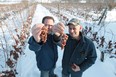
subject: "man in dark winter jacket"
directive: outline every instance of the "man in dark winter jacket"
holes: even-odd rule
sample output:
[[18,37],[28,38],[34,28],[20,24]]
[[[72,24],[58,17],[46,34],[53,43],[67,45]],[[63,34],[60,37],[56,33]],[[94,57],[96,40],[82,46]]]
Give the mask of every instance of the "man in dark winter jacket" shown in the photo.
[[[53,17],[49,16],[45,16],[42,21],[43,24],[36,24],[36,25],[32,27],[32,37],[30,37],[28,44],[29,42],[29,49],[33,51],[35,51],[36,57],[37,65],[41,73],[39,77],[57,77],[56,73],[55,75],[54,72],[54,71],[56,63],[58,57],[57,46],[57,42],[61,41],[60,40],[59,37],[61,33],[62,32],[64,31],[64,27],[63,23],[58,23],[58,24],[54,26],[54,21]],[[47,41],[44,43],[43,43],[41,38],[40,36],[42,29],[43,26],[47,27],[48,29]]]
[[77,19],[74,18],[70,20],[67,25],[69,29],[68,39],[65,47],[62,61],[62,77],[69,77],[71,74],[71,77],[82,77],[83,72],[95,63],[96,57],[97,59],[96,51],[95,47],[92,41],[81,33],[82,27],[80,24],[80,21]]

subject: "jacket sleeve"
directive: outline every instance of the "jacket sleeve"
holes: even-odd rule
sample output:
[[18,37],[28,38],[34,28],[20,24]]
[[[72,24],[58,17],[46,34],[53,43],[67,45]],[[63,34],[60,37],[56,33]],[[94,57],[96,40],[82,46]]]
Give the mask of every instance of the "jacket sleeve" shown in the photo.
[[59,46],[61,46],[60,40],[61,42],[61,36],[56,36],[54,33],[53,35],[53,42]]
[[34,36],[31,36],[28,42],[29,46],[29,48],[30,50],[35,51],[35,52],[40,50],[42,46],[42,42],[38,43],[37,43],[33,37]]
[[[57,35],[53,34],[53,39],[54,43],[55,43],[59,46],[61,47],[61,35],[59,36],[55,36]],[[66,34],[66,35],[70,36],[67,34]]]
[[95,63],[97,57],[96,50],[94,44],[95,43],[91,43],[89,46],[88,50],[88,54],[87,57],[83,63],[79,65],[81,70],[82,72],[83,70],[83,72]]

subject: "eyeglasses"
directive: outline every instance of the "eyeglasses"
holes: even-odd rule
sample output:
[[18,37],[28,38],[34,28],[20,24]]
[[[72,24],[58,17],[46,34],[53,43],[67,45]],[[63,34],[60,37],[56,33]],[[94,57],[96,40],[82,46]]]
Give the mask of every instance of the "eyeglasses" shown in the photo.
[[54,25],[45,24],[45,26],[52,26]]

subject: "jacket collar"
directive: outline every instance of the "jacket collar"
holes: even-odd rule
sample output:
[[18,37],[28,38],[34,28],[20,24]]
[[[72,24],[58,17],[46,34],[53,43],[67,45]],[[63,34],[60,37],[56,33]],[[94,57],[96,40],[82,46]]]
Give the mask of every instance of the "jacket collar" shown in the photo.
[[83,41],[81,42],[85,43],[85,37],[82,33],[81,31],[80,33],[80,38],[81,36],[80,41]]

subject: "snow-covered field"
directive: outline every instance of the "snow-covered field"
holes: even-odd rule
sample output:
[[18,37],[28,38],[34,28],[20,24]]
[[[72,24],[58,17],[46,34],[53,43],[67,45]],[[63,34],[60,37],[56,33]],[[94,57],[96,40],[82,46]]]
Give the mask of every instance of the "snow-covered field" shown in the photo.
[[[107,55],[104,62],[101,62],[100,59],[100,53],[101,53],[97,48],[97,53],[98,57],[95,64],[87,70],[84,72],[83,77],[116,77],[115,73],[116,74],[116,72],[115,72],[116,70],[116,58],[109,58]],[[33,51],[29,50],[28,45],[28,43],[24,51],[25,54],[23,56],[22,54],[18,61],[17,68],[17,73],[18,71],[17,77],[39,77],[40,73],[36,65],[35,55]],[[59,22],[58,18],[52,14],[51,14],[49,10],[42,6],[43,5],[38,4],[32,21],[31,28],[34,24],[39,23],[41,23],[43,17],[47,15],[53,16],[55,20],[55,23]],[[61,67],[61,63],[63,52],[59,46],[58,49],[58,56],[59,56],[56,66],[55,73],[60,77],[61,77],[61,73],[62,69]],[[116,31],[115,32],[116,26],[115,26],[116,24],[115,19],[116,17],[114,18],[111,19],[114,21],[113,23],[109,23],[105,28],[109,33],[112,29],[113,34],[116,35],[115,33]],[[107,35],[109,34],[105,35],[105,38],[106,36],[108,40],[112,40],[111,38],[111,34]],[[113,35],[113,40],[115,40],[116,41],[115,35],[114,37]],[[107,20],[111,20],[110,18],[106,18],[107,21],[110,22]],[[116,11],[113,10],[113,14],[115,14]],[[112,15],[111,11],[109,14],[108,12],[108,15]],[[65,31],[67,34],[67,29]],[[85,23],[81,24],[84,25],[85,25]],[[74,17],[73,15],[72,17]],[[113,15],[112,17],[114,17]],[[1,62],[0,64],[1,66]]]
[[[112,59],[106,58],[105,62],[101,62],[100,59],[100,52],[98,49],[97,52],[98,57],[95,64],[90,68],[84,72],[83,77],[116,77],[114,74],[114,72],[116,68],[115,64],[114,62],[116,61],[109,62],[112,60],[114,59]],[[19,73],[18,77],[39,77],[40,73],[36,65],[35,56],[34,52],[29,50],[28,48],[28,44],[27,46],[24,52],[25,52],[25,55],[21,56],[20,60],[19,61],[18,67],[19,71]],[[40,5],[38,5],[36,11],[32,22],[32,26],[37,23],[41,23],[42,18],[47,15],[49,15],[53,16],[47,9]],[[61,63],[63,52],[60,47],[58,47],[59,59],[58,59],[55,71],[56,75],[57,73],[59,77],[61,77],[61,72],[62,68],[61,67]],[[54,15],[54,17],[56,21],[57,24],[58,21],[57,16],[56,18]],[[112,26],[111,29],[115,27],[113,26]],[[110,25],[108,28],[109,30]],[[67,32],[66,30],[65,32]]]

